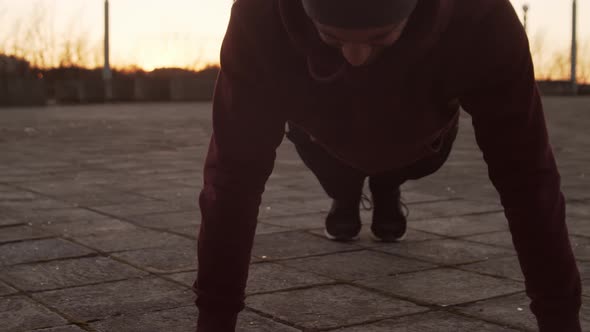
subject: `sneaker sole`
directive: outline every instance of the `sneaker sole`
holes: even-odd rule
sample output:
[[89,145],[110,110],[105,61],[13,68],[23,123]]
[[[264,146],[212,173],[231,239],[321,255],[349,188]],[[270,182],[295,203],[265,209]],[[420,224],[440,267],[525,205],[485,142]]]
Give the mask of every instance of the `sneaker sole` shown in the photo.
[[392,240],[388,240],[388,241],[382,239],[377,236],[372,232],[370,234],[372,239],[377,242],[391,242],[396,243],[394,242],[399,242],[403,241],[406,237],[407,233],[407,231],[400,237],[396,238]]
[[360,239],[359,235],[356,236],[351,238],[347,237],[337,237],[332,235],[328,233],[327,229],[324,229],[324,234],[326,238],[333,241],[342,242],[349,242],[356,241]]

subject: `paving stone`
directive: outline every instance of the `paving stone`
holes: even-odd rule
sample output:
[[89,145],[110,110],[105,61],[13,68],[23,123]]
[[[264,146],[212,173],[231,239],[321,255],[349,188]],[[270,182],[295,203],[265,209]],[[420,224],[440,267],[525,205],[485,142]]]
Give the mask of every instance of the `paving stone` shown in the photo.
[[201,216],[199,211],[188,211],[184,212],[179,212],[159,214],[141,216],[129,217],[135,224],[147,227],[167,229],[178,227],[192,226],[193,227],[199,224]]
[[454,200],[450,201],[442,201],[417,204],[410,207],[410,212],[409,219],[411,220],[426,219],[457,216],[469,215],[477,213],[485,213],[502,212],[503,208],[497,204],[484,203],[475,201],[459,200]]
[[464,241],[449,239],[444,239],[440,240],[436,240],[417,242],[403,242],[392,246],[375,248],[378,250],[402,256],[424,260],[438,264],[463,264],[486,260],[496,257],[506,256],[515,253],[506,249]]
[[36,240],[21,242],[9,243],[0,245],[0,266],[7,266],[16,264],[29,263],[40,261],[51,260],[61,258],[68,258],[88,255],[94,253],[92,250],[86,248],[65,240],[57,238],[51,238],[53,239]]
[[286,261],[281,263],[283,264],[304,271],[311,271],[335,279],[348,281],[374,278],[378,276],[384,276],[427,269],[435,267],[436,265],[408,259],[373,251],[364,250],[355,252],[341,253]]
[[517,256],[513,256],[509,257],[499,258],[492,259],[482,262],[471,264],[461,266],[460,268],[466,270],[490,275],[503,277],[518,281],[524,281],[524,277],[522,273],[521,268]]
[[493,332],[518,332],[516,330],[453,314],[445,312],[431,312],[395,319],[390,319],[371,324],[335,330],[333,332],[432,332]]
[[303,215],[291,216],[276,217],[264,219],[265,223],[278,226],[287,227],[293,229],[315,229],[324,227],[326,213],[319,214],[315,213],[313,214],[307,214]]
[[[329,203],[327,196],[323,190],[318,188],[320,190],[309,190],[310,188],[306,190],[299,190],[291,187],[287,188],[284,186],[277,183],[277,176],[281,176],[280,173],[282,173],[276,166],[267,184],[265,192],[263,193],[262,202],[266,205],[277,202],[282,202],[295,201],[299,203],[311,200],[312,199],[325,201],[321,204]],[[282,176],[281,180],[284,179],[288,180],[293,178],[293,176],[285,175],[287,176]],[[299,183],[303,181],[302,179]]]
[[35,161],[30,162],[32,163],[27,164],[27,168],[36,170],[41,171],[49,170],[52,172],[54,172],[58,170],[67,169],[71,169],[74,165],[68,162],[62,161],[53,161],[37,160]]
[[302,330],[297,329],[278,323],[249,311],[244,311],[238,316],[237,332],[297,332]]
[[137,315],[127,315],[109,318],[101,321],[91,323],[90,326],[98,332],[136,332],[155,331],[178,332],[194,332],[196,329],[196,325],[198,314],[195,305],[161,311],[144,313]]
[[52,209],[58,209],[72,207],[72,204],[65,202],[57,200],[41,197],[40,197],[29,200],[0,201],[0,206],[5,207],[11,209],[23,211],[39,210]]
[[172,184],[168,181],[158,181],[150,179],[143,182],[134,180],[124,181],[111,184],[112,188],[122,191],[128,192],[132,192],[150,190],[158,190],[169,186]]
[[14,189],[12,187],[4,185],[0,185],[0,192],[2,192],[13,191]]
[[26,188],[33,191],[42,193],[53,196],[58,196],[89,193],[94,192],[103,192],[106,190],[99,186],[94,186],[84,185],[79,183],[74,180],[64,180],[60,181],[40,181],[19,183],[19,187]]
[[27,191],[17,190],[11,190],[9,191],[0,191],[0,202],[3,201],[27,201],[35,199],[36,198],[40,196],[38,195]]
[[[171,183],[173,187],[178,187],[186,183],[202,183],[200,180],[198,171],[190,171],[188,172],[184,171],[180,171],[169,170],[171,171],[159,172],[149,174],[149,178],[154,181],[166,181]],[[196,197],[191,199],[189,196],[185,196],[184,199],[193,203],[194,205],[197,200]],[[174,199],[174,196],[179,192],[175,190],[169,193],[168,199]],[[192,195],[198,195],[199,191],[193,188]],[[161,193],[162,197],[166,195],[166,193]],[[155,191],[162,190],[160,189]]]
[[588,191],[588,186],[587,182],[585,183],[579,183],[579,182],[573,185],[564,185],[563,184],[562,189],[566,194],[568,199],[573,199],[578,200],[583,202],[587,202],[590,198],[590,194]]
[[51,328],[45,329],[35,330],[35,332],[83,332],[86,330],[83,330],[77,326],[73,325],[67,325],[69,326],[64,326]]
[[[586,203],[569,203],[566,208],[567,214],[571,216],[583,218],[587,218],[590,217],[590,204]],[[589,189],[586,187],[585,192]]]
[[53,181],[65,178],[64,176],[58,176],[51,174],[45,174],[41,173],[31,174],[32,173],[26,174],[15,175],[7,174],[0,174],[0,181],[7,183],[17,184],[22,182],[29,181]]
[[117,232],[136,229],[136,227],[130,223],[111,218],[103,217],[105,218],[94,220],[86,220],[62,222],[55,223],[51,222],[36,225],[36,227],[49,233],[71,237],[79,236],[96,235],[109,232]]
[[503,231],[499,232],[495,232],[491,233],[472,236],[468,236],[463,238],[465,240],[487,244],[507,248],[505,249],[510,249],[514,250],[514,246],[512,242],[512,237],[510,231]]
[[4,296],[14,294],[18,292],[19,291],[15,289],[6,284],[1,281],[0,282],[0,296]]
[[164,276],[178,282],[188,287],[192,287],[197,277],[197,270],[193,271],[178,273],[167,275]]
[[331,205],[331,200],[327,199],[319,200],[312,197],[306,200],[298,201],[288,200],[270,203],[261,204],[259,212],[259,218],[262,220],[275,217],[308,214],[313,214],[321,212],[328,212]]
[[15,210],[7,207],[0,206],[0,215],[3,216],[15,217],[18,215],[18,211]]
[[457,237],[498,231],[508,230],[508,225],[506,219],[503,214],[495,213],[493,214],[488,214],[459,217],[441,218],[417,221],[410,224],[412,228],[424,231],[441,235]]
[[590,279],[590,262],[588,261],[577,261],[578,268],[582,279]]
[[[437,235],[416,230],[408,228],[403,242],[417,242],[421,241],[438,239],[442,239],[442,237]],[[361,231],[360,237],[362,242],[358,243],[362,246],[373,247],[387,247],[397,245],[394,243],[389,243],[378,241],[374,241],[372,238],[372,234],[369,227],[365,226]],[[410,222],[408,227],[411,227],[411,222]]]
[[[284,227],[266,224],[258,221],[255,234],[258,235],[270,234],[282,232],[293,231],[291,229]],[[177,227],[168,229],[168,230],[173,233],[190,237],[196,239],[198,238],[199,229],[199,225],[194,225],[190,226]]]
[[[90,326],[98,332],[143,332],[147,330],[152,331],[183,332],[195,332],[198,313],[195,306],[189,306],[173,309],[147,313],[139,315],[116,317],[93,323]],[[236,332],[295,332],[299,330],[280,324],[250,312],[244,311],[239,316]]]
[[[459,307],[456,309],[472,316],[494,321],[503,324],[509,324],[516,327],[529,330],[537,330],[538,328],[535,318],[529,308],[530,301],[524,293],[520,293],[514,295],[477,302],[466,306]],[[590,331],[590,314],[588,301],[583,301],[580,317],[583,331]]]
[[71,170],[64,172],[68,177],[68,181],[74,181],[78,185],[85,185],[94,186],[111,183],[120,180],[121,176],[105,170],[87,169],[79,169],[75,170]]
[[167,231],[180,235],[194,239],[198,239],[199,229],[199,225],[194,225],[192,226],[184,226],[167,229]]
[[109,232],[88,236],[76,237],[76,240],[90,247],[98,249],[107,252],[123,251],[130,250],[152,248],[160,247],[168,245],[172,243],[179,244],[185,244],[190,245],[193,241],[177,235],[137,228],[137,229],[128,230],[109,233]]
[[[379,247],[388,247],[396,244],[382,242],[380,241],[376,241],[372,238],[372,234],[370,230],[370,226],[364,224],[359,235],[359,241],[353,242],[355,244],[359,246],[368,248]],[[415,230],[410,228],[408,228],[406,235],[403,242],[413,242],[429,240],[436,239],[441,239],[442,237],[437,235]],[[324,231],[324,227],[310,230],[311,234],[312,233],[325,238]]]
[[324,286],[307,289],[251,296],[246,300],[248,306],[262,312],[269,314],[282,320],[291,322],[303,328],[310,328],[321,329],[336,328],[344,325],[359,324],[365,322],[424,311],[427,309],[408,302],[399,300],[347,285],[338,285],[334,286]]
[[581,236],[590,237],[590,223],[588,222],[588,218],[576,217],[572,218],[569,218],[567,221],[569,234],[572,235],[576,235]]
[[291,288],[316,285],[321,284],[332,283],[333,280],[307,272],[300,271],[277,264],[268,263],[252,264],[250,267],[248,284],[246,292],[250,294],[255,293],[279,291]]
[[437,196],[418,192],[405,190],[402,187],[402,201],[408,204],[413,204],[427,202],[443,201],[447,201],[450,199],[447,197]]
[[11,217],[0,215],[0,228],[6,226],[13,226],[25,223],[23,222]]
[[353,244],[333,242],[326,239],[322,239],[313,235],[301,232],[285,232],[279,233],[256,236],[253,249],[253,255],[263,259],[281,259],[302,257],[351,250],[360,248]]
[[146,165],[144,162],[140,161],[130,161],[132,160],[128,161],[114,162],[115,161],[101,163],[101,168],[103,167],[112,170],[126,170],[128,171],[145,169]]
[[114,191],[110,192],[101,191],[96,193],[90,193],[62,196],[59,198],[66,202],[74,203],[79,206],[90,207],[95,208],[104,206],[108,206],[120,204],[135,204],[149,202],[153,202],[153,199],[131,193],[126,193]]
[[571,245],[574,252],[574,254],[577,260],[584,261],[590,261],[590,239],[586,238],[578,237],[570,237]]
[[291,229],[284,227],[266,224],[267,223],[258,222],[257,224],[256,231],[256,235],[272,234],[275,233],[291,231]]
[[183,201],[190,203],[196,207],[198,204],[198,198],[200,191],[194,189],[189,187],[184,187],[180,188],[174,188],[155,190],[142,191],[141,194],[151,198],[163,200],[168,201],[173,203],[177,203]]
[[18,288],[28,291],[38,291],[78,286],[102,282],[126,279],[146,275],[146,273],[129,266],[104,257],[88,257],[25,265],[20,265],[4,268],[0,273],[0,278],[10,282]]
[[39,211],[30,211],[30,213],[21,216],[22,220],[27,223],[36,224],[48,224],[72,222],[92,221],[97,220],[103,220],[109,218],[109,217],[100,214],[83,208],[69,208],[65,209],[58,209]]
[[95,207],[94,209],[100,212],[113,216],[121,217],[146,215],[151,214],[158,214],[168,212],[173,212],[186,211],[187,209],[168,202],[156,201],[151,202],[147,202],[132,204],[121,204]]
[[0,323],[0,332],[11,332],[58,326],[67,324],[66,320],[48,309],[39,304],[34,302],[27,298],[19,296],[7,297],[0,298]]
[[82,321],[87,321],[97,319],[103,319],[110,316],[135,314],[174,308],[192,305],[194,297],[192,291],[170,282],[156,278],[147,278],[143,279],[133,279],[96,285],[86,286],[33,294],[35,298],[73,318]]
[[197,256],[196,243],[189,243],[185,243],[181,245],[171,245],[164,247],[143,249],[124,252],[113,254],[113,256],[154,273],[172,273],[194,269],[197,265]]
[[438,269],[378,278],[370,280],[357,281],[358,284],[366,286],[420,302],[445,306],[458,304],[516,292],[525,288],[522,283],[505,279],[501,279],[453,269]]
[[4,227],[0,228],[0,243],[4,243],[24,240],[50,237],[51,235],[41,230],[35,229],[29,226],[25,225],[20,225],[18,226],[14,226]]

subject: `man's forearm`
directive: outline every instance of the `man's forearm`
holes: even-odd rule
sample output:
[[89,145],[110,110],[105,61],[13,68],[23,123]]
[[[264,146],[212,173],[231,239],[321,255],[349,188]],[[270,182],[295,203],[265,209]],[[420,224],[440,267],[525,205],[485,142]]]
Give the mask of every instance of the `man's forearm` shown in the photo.
[[199,310],[199,332],[234,332],[237,313],[243,309],[246,285],[253,241],[255,233],[259,200],[254,197],[246,197],[240,198],[233,193],[224,194],[204,189],[200,197],[200,203],[203,217],[199,234],[198,249],[199,266],[198,277],[194,287],[197,297],[196,303]]
[[[509,190],[512,194],[504,195],[503,200],[514,243],[525,278],[527,294],[531,299],[531,309],[536,316],[542,332],[580,332],[578,314],[581,303],[581,289],[579,273],[572,250],[565,221],[565,200],[559,189],[559,182],[558,175],[554,175],[537,186],[518,185],[518,180],[514,179],[515,186]],[[554,326],[563,326],[556,330]]]

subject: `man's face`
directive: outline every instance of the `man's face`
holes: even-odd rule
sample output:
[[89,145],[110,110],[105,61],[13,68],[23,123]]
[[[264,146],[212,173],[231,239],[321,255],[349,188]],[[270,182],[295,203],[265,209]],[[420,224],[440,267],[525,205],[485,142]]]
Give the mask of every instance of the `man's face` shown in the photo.
[[354,29],[341,28],[324,25],[318,22],[314,22],[320,37],[324,42],[330,46],[341,49],[344,58],[353,66],[361,66],[369,64],[383,49],[392,45],[399,40],[407,24],[408,18],[399,23],[378,28]]

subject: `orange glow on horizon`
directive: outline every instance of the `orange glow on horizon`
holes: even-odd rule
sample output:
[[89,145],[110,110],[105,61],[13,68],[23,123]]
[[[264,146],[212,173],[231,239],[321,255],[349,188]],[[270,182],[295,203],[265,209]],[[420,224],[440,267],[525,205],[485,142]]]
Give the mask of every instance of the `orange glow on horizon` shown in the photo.
[[[233,0],[168,0],[164,3],[144,0],[110,0],[111,14],[111,63],[113,68],[122,69],[140,68],[149,71],[159,68],[186,68],[196,70],[218,63],[220,45],[225,33]],[[35,65],[43,68],[64,65],[75,65],[91,68],[102,67],[103,0],[84,1],[74,0],[0,0],[0,52],[25,58]],[[568,72],[569,33],[571,28],[570,15],[570,4],[551,0],[511,0],[518,13],[522,14],[522,5],[526,2],[531,4],[529,12],[529,26],[531,45],[539,78],[567,78]],[[579,52],[581,80],[590,81],[590,20],[587,16],[589,3],[581,2],[579,6],[580,38]]]

